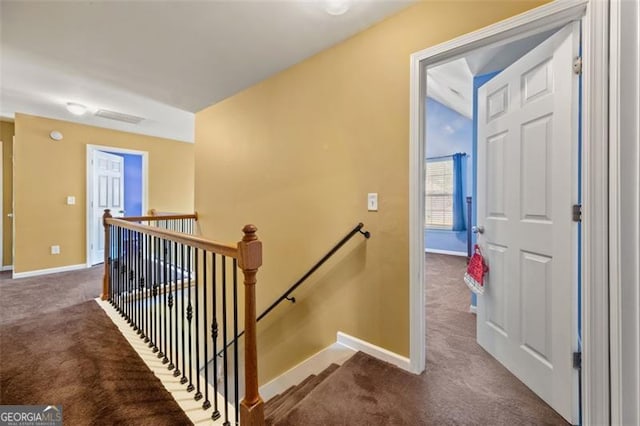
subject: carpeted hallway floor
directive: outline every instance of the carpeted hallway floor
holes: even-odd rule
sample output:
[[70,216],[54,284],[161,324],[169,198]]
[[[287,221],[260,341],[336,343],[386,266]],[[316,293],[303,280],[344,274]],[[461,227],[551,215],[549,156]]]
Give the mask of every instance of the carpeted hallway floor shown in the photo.
[[11,280],[4,276],[0,283],[0,360],[0,405],[62,405],[64,425],[190,425],[190,421],[161,383],[146,366],[101,308],[92,299],[101,293],[101,271],[99,267],[85,270],[39,277]]

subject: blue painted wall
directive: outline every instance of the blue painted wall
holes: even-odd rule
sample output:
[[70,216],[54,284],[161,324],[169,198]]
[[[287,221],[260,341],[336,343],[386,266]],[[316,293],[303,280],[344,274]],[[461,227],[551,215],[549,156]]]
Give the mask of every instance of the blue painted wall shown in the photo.
[[[426,105],[427,114],[426,119],[426,132],[427,136],[426,153],[426,159],[456,154],[460,152],[468,154],[463,160],[463,192],[465,196],[470,195],[473,184],[473,176],[471,168],[472,160],[471,156],[472,146],[473,121],[431,98],[427,98]],[[455,231],[439,229],[425,229],[425,248],[430,249],[460,252],[466,253],[467,243],[466,231]],[[465,206],[465,223],[469,223]]]
[[142,211],[143,184],[142,165],[142,155],[132,154],[126,154],[115,152],[104,151],[111,154],[119,156],[124,159],[124,200],[126,216],[142,216]]
[[[478,126],[478,122],[477,118],[478,114],[478,89],[501,71],[497,71],[491,73],[475,76],[473,82],[473,106],[472,155],[473,160],[472,171],[473,176],[477,176],[477,160]],[[474,180],[472,194],[473,199],[472,208],[472,226],[477,225],[477,203],[474,201],[477,200],[477,181]],[[476,295],[472,293],[471,302],[471,306],[476,306]],[[472,240],[472,244],[476,244],[476,237],[473,233]]]

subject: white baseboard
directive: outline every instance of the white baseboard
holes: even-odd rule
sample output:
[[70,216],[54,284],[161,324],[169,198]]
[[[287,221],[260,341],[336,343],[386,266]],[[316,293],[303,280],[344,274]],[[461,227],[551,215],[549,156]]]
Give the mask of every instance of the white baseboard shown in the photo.
[[0,267],[0,271],[12,271],[13,269],[13,265],[5,265]]
[[412,372],[410,359],[385,349],[339,331],[337,334],[337,342],[348,348],[350,348],[356,351],[361,351],[371,356],[394,365],[406,371]]
[[467,257],[467,253],[465,252],[454,251],[444,250],[435,249],[425,248],[425,253],[443,254],[448,255],[460,256]]
[[56,273],[72,271],[86,268],[86,264],[82,263],[82,264],[71,265],[60,267],[29,271],[23,272],[13,272],[13,279],[31,277]]
[[469,310],[470,313],[472,313],[476,314],[477,312],[477,306],[473,305],[470,305]]
[[321,372],[333,363],[341,365],[355,353],[355,350],[344,346],[339,343],[335,343],[315,354],[259,388],[259,392],[264,401],[267,401],[273,397],[285,391],[290,387],[301,383],[304,379],[313,374],[317,374]]

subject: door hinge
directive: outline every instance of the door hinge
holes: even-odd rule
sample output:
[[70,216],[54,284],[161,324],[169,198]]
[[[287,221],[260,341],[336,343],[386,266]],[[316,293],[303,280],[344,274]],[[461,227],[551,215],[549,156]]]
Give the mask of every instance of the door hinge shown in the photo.
[[574,73],[580,75],[582,72],[582,58],[580,57],[576,57],[574,60],[573,65],[573,69]]
[[574,352],[573,355],[573,368],[576,369],[581,369],[582,365],[582,356],[581,352]]
[[582,216],[582,205],[580,204],[576,204],[572,206],[572,220],[575,222],[581,222]]

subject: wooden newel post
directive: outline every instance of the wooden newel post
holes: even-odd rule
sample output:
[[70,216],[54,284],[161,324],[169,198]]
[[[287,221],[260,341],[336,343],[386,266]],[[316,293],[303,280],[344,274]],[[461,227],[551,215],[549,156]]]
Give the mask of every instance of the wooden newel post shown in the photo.
[[112,218],[112,216],[109,209],[105,209],[103,216],[103,223],[105,235],[104,240],[104,268],[103,285],[103,289],[101,297],[102,300],[107,300],[109,296],[110,285],[109,268],[109,256],[111,248],[110,247],[110,238],[109,225],[106,221],[107,219]]
[[253,225],[247,225],[243,228],[244,238],[238,243],[239,259],[239,266],[242,270],[244,275],[245,298],[245,395],[240,406],[240,421],[243,426],[264,426],[265,422],[264,417],[263,402],[259,394],[258,386],[256,327],[256,305],[255,294],[256,276],[258,269],[262,264],[262,243],[258,239],[256,234],[257,228]]

